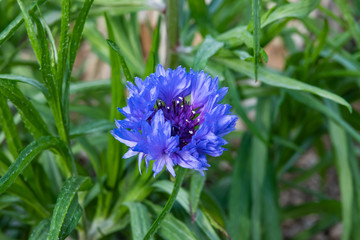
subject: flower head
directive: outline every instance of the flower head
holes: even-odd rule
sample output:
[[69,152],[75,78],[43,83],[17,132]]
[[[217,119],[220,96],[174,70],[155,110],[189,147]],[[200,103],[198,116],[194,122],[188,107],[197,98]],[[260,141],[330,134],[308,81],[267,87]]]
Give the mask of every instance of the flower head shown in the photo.
[[191,70],[187,72],[185,68],[179,67],[174,70],[170,69],[166,70],[159,64],[156,71],[144,80],[136,77],[135,84],[128,82],[127,87],[129,91],[129,96],[127,100],[128,106],[118,110],[125,116],[125,120],[115,120],[117,128],[111,131],[112,135],[119,141],[127,145],[129,149],[124,158],[138,155],[139,168],[141,173],[141,164],[144,159],[147,167],[150,161],[154,161],[153,168],[154,176],[160,172],[164,167],[175,177],[174,165],[197,170],[202,174],[210,166],[207,162],[206,155],[217,157],[221,155],[225,149],[222,147],[227,143],[222,137],[234,130],[237,117],[230,113],[231,106],[220,102],[227,92],[227,88],[219,89],[217,77],[213,78],[202,71],[198,72]]

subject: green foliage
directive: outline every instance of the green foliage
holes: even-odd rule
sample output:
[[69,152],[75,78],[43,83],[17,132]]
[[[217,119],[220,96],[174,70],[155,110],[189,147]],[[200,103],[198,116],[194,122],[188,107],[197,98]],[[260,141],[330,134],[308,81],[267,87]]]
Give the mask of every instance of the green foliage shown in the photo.
[[[359,172],[360,142],[360,80],[360,32],[358,2],[337,0],[326,6],[318,0],[286,1],[241,1],[167,0],[160,4],[144,0],[107,1],[103,0],[48,1],[2,0],[0,7],[0,239],[17,239],[231,239],[235,240],[262,239],[311,239],[317,234],[326,235],[337,223],[342,225],[342,239],[360,239],[360,176]],[[134,76],[144,78],[154,72],[158,63],[170,67],[183,66],[218,76],[220,86],[230,88],[224,100],[240,118],[237,130],[226,137],[228,150],[221,157],[209,159],[210,167],[204,178],[198,172],[178,168],[175,184],[165,172],[153,179],[151,170],[140,175],[136,158],[122,159],[127,147],[114,139],[108,131],[115,127],[114,120],[123,118],[116,108],[126,106],[126,81],[134,82]],[[283,226],[300,219],[306,220],[311,215],[317,219],[290,236]],[[104,80],[86,73],[101,72],[107,64],[111,69]],[[293,190],[304,196],[297,204],[285,198]],[[282,53],[280,66],[273,68],[275,61],[274,50]],[[143,17],[144,10],[153,10],[155,22]],[[95,70],[91,65],[91,59],[96,59]],[[280,51],[275,45],[280,42]]]

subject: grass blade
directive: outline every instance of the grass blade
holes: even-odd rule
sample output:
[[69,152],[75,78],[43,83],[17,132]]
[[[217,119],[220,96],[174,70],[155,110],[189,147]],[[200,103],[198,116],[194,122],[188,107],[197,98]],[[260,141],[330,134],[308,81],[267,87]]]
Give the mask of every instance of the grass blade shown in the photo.
[[[322,89],[299,81],[291,78],[287,77],[271,72],[265,68],[259,68],[259,78],[262,82],[272,86],[278,87],[300,91],[310,92],[311,93],[333,101],[342,105],[346,106],[351,113],[352,110],[351,105],[345,100],[341,97],[328,91]],[[233,70],[244,74],[248,76],[253,78],[255,74],[251,71],[252,67],[252,64],[241,60],[229,59],[217,59],[216,61],[228,67]]]
[[289,94],[298,101],[320,112],[325,115],[343,128],[344,130],[348,132],[350,136],[354,138],[359,144],[360,142],[360,134],[348,123],[337,114],[333,111],[332,111],[328,108],[321,102],[313,96],[310,95],[305,93],[290,91],[288,91]]
[[253,40],[254,60],[254,71],[255,81],[257,81],[258,77],[258,68],[260,52],[260,34],[261,24],[260,20],[261,8],[261,0],[251,0],[253,1],[252,8],[252,12],[254,28],[253,35]]
[[350,239],[350,235],[352,230],[353,224],[352,219],[353,213],[354,189],[353,181],[352,176],[348,153],[347,144],[346,145],[347,139],[346,134],[344,130],[340,126],[336,124],[331,120],[329,123],[330,132],[330,136],[335,152],[335,159],[338,175],[339,173],[339,178],[341,194],[342,214],[342,225],[343,223],[342,239]]
[[86,123],[79,125],[81,126],[75,127],[70,129],[70,138],[75,138],[84,135],[93,133],[97,133],[105,131],[109,131],[114,128],[114,123],[107,120],[99,120],[97,121],[93,121]]
[[44,219],[38,224],[31,234],[29,238],[29,240],[46,240],[50,225],[50,219]]
[[353,15],[353,14],[350,7],[351,4],[349,2],[340,0],[335,0],[335,2],[338,6],[343,15],[343,17],[345,20],[347,24],[347,26],[353,37],[357,45],[357,49],[359,49],[360,47],[360,26],[358,23],[358,22]]
[[68,58],[68,51],[70,39],[70,1],[68,0],[62,0],[61,3],[61,27],[59,45],[58,55],[58,59],[56,73],[56,80],[58,92],[58,96],[62,96],[63,82],[63,80],[68,81],[68,79],[64,79],[66,63]]
[[241,118],[252,133],[262,141],[266,143],[265,137],[264,137],[262,133],[255,124],[251,121],[247,115],[246,111],[243,107],[241,103],[241,100],[238,93],[235,81],[232,74],[228,71],[226,73],[226,81],[228,82],[230,94],[233,99],[233,104],[236,112]]
[[26,126],[34,137],[38,138],[45,135],[50,135],[47,127],[44,121],[41,117],[39,113],[34,107],[30,101],[24,96],[20,90],[16,88],[15,84],[10,82],[6,80],[2,80],[0,83],[0,93],[14,104],[18,110],[20,115]]
[[35,28],[30,17],[28,9],[26,9],[22,1],[23,0],[17,0],[19,6],[23,15],[23,17],[28,35],[30,41],[34,52],[39,63],[41,63],[41,51],[42,51],[40,47],[39,42],[36,35]]
[[0,74],[0,79],[5,79],[11,81],[25,83],[31,85],[36,88],[40,90],[44,95],[44,96],[48,96],[48,91],[46,87],[40,82],[35,79],[23,76],[14,75],[10,74]]
[[250,207],[251,200],[250,183],[251,179],[250,170],[250,160],[247,158],[250,154],[251,145],[251,141],[250,134],[245,134],[242,139],[242,143],[238,151],[237,158],[233,160],[235,161],[234,170],[232,176],[231,186],[229,196],[229,222],[228,229],[230,236],[234,239],[239,239],[248,240],[250,237],[250,229],[251,219],[249,211]]
[[77,201],[75,197],[77,193],[82,185],[87,183],[90,179],[88,177],[74,176],[65,181],[63,186],[57,199],[56,204],[53,211],[53,215],[51,221],[49,232],[47,239],[50,240],[59,239],[63,239],[66,237],[60,238],[62,232],[61,232],[64,225],[68,224],[66,221],[66,217],[69,212],[70,207],[74,198],[77,205]]
[[70,70],[72,69],[75,61],[76,55],[80,45],[85,23],[91,7],[94,1],[95,0],[85,0],[85,1],[82,8],[81,9],[74,26],[71,37],[70,48],[70,57],[69,55],[70,61]]
[[[22,13],[21,13],[3,30],[0,34],[0,45],[1,45],[13,35],[20,26],[21,26],[24,21],[24,19]],[[28,11],[32,11],[34,10],[36,6],[40,6],[47,0],[38,0],[34,2],[33,2],[29,8],[28,7]]]
[[[196,240],[196,239],[189,229],[186,224],[176,218],[171,214],[168,214],[165,218],[160,229],[158,234],[164,239],[179,240],[184,240],[182,239],[191,240]],[[150,206],[150,208],[154,210],[156,214],[160,214],[161,210],[161,207],[150,202],[146,202],[148,203],[146,204]]]
[[303,0],[301,1],[283,5],[278,7],[274,10],[272,10],[274,9],[268,10],[272,12],[269,14],[265,13],[263,17],[261,19],[261,28],[263,28],[268,25],[278,20],[282,20],[288,18],[301,18],[306,16],[311,12],[319,5],[320,1],[321,0]]
[[[252,226],[251,230],[252,234],[252,239],[257,240],[261,240],[261,232],[262,220],[264,212],[263,210],[262,202],[264,198],[263,191],[266,189],[264,188],[268,161],[267,157],[268,149],[266,145],[258,139],[254,139],[251,151],[251,191],[252,203],[251,212]],[[269,132],[271,115],[270,102],[264,99],[259,99],[257,104],[257,108],[256,125],[260,127],[261,131],[267,134]]]
[[119,57],[120,61],[120,63],[122,67],[125,77],[127,81],[133,82],[133,79],[128,68],[124,58],[122,55],[120,50],[116,43],[111,40],[107,40],[108,45],[114,50],[116,51]]
[[165,206],[154,222],[151,226],[149,230],[146,234],[143,240],[148,240],[152,238],[153,236],[157,231],[161,225],[164,219],[171,210],[175,202],[180,189],[186,172],[186,168],[179,168],[179,172],[177,174],[172,192],[169,197],[167,202]]
[[[206,235],[207,239],[214,240],[218,240],[220,239],[211,225],[211,224],[203,212],[199,209],[198,209],[197,213],[197,217],[195,221],[197,225],[201,228]],[[179,193],[176,200],[189,215],[190,213],[189,194],[186,192],[182,189],[180,189]],[[157,181],[153,186],[169,194],[171,194],[174,184],[168,181]]]
[[127,202],[123,204],[125,205],[129,208],[130,214],[132,237],[132,239],[143,239],[145,235],[150,228],[150,220],[148,212],[146,208],[143,204],[134,202]]
[[214,39],[210,36],[206,36],[205,40],[203,42],[197,52],[194,59],[193,68],[195,71],[204,69],[209,58],[213,56],[220,49],[224,46],[224,42],[219,42]]
[[200,196],[203,189],[205,183],[206,177],[202,176],[200,173],[196,172],[191,176],[190,189],[190,195],[189,193],[190,199],[189,198],[190,206],[190,212],[192,219],[193,223],[195,221],[196,217],[197,210],[200,199]]
[[7,171],[0,180],[0,194],[4,192],[8,188],[9,188],[14,181],[39,153],[45,150],[50,148],[54,148],[61,153],[65,155],[67,154],[66,148],[63,144],[59,139],[55,137],[51,137],[47,136],[48,137],[42,137],[35,141],[31,143],[25,148],[21,152],[16,160],[11,165]]
[[14,158],[15,159],[22,148],[22,144],[15,124],[13,118],[13,116],[8,105],[7,101],[4,97],[0,96],[0,123],[1,127],[5,134],[7,144],[10,152]]
[[145,72],[144,77],[146,77],[150,75],[151,73],[155,72],[155,68],[157,61],[158,63],[157,54],[159,46],[160,38],[161,17],[161,14],[158,19],[158,21],[156,29],[154,31],[150,50],[149,55],[145,68]]

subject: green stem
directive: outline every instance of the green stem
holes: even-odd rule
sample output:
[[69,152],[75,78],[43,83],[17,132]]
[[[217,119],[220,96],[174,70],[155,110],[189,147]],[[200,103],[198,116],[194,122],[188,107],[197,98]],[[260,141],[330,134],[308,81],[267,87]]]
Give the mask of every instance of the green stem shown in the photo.
[[143,240],[149,240],[156,233],[165,217],[171,210],[175,202],[176,198],[181,186],[186,172],[186,168],[179,167],[178,175],[176,176],[174,185],[173,190],[165,206],[160,214],[152,225],[151,227],[145,236]]
[[166,66],[169,67],[175,67],[176,65],[177,60],[176,49],[179,43],[179,9],[180,7],[179,0],[167,0],[166,12],[166,16],[167,38],[167,47]]

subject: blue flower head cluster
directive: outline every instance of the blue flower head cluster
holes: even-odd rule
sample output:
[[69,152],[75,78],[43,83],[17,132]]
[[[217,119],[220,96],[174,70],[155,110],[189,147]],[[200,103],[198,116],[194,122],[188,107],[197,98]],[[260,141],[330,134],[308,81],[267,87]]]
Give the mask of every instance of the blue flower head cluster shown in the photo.
[[237,117],[230,113],[231,106],[220,102],[227,92],[227,88],[218,89],[218,77],[213,78],[202,71],[197,73],[191,69],[189,73],[181,66],[174,70],[170,69],[165,70],[162,66],[158,65],[156,71],[144,80],[135,77],[135,84],[128,82],[127,87],[129,91],[129,96],[127,100],[128,106],[118,110],[125,116],[125,120],[116,120],[116,128],[110,132],[117,140],[127,145],[129,149],[123,158],[127,158],[137,155],[140,172],[143,159],[148,167],[150,161],[154,161],[153,166],[154,176],[160,172],[165,167],[175,177],[174,165],[178,165],[182,167],[197,170],[202,174],[210,166],[207,162],[206,155],[217,157],[221,155],[225,149],[221,146],[227,143],[222,137],[234,130]]

